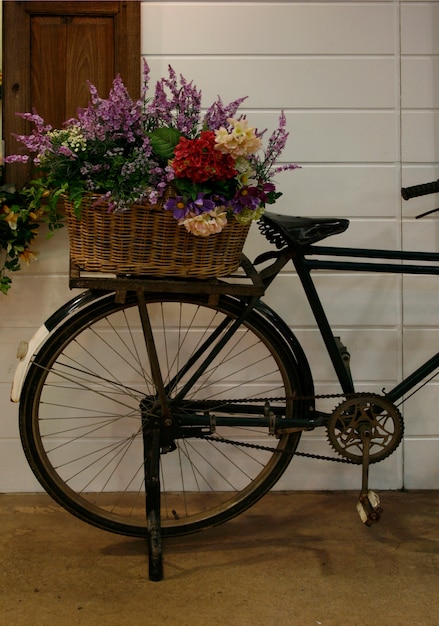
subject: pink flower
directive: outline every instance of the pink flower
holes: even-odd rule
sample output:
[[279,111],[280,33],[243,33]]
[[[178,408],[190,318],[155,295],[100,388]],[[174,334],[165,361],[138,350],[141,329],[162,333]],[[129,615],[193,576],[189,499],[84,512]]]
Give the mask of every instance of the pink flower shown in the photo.
[[190,214],[183,220],[178,223],[185,226],[186,230],[196,236],[206,237],[212,234],[220,233],[227,224],[227,215],[225,211],[219,212],[222,209],[218,207],[208,213],[203,213],[199,215]]

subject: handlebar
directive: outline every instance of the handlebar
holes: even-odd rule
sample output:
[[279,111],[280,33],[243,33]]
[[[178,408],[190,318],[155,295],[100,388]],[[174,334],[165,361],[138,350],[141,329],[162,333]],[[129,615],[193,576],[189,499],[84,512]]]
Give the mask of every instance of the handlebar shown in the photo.
[[416,185],[404,188],[401,189],[401,194],[404,200],[408,200],[415,197],[437,193],[439,192],[439,178],[438,180],[428,183]]

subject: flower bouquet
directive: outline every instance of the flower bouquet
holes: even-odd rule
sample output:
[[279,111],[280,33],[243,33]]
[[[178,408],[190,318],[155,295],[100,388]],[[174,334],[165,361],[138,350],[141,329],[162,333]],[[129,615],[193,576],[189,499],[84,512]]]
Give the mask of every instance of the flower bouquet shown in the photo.
[[59,215],[55,212],[49,211],[47,206],[41,206],[41,196],[45,194],[44,190],[37,184],[32,183],[19,191],[9,186],[0,187],[0,293],[7,294],[12,284],[11,274],[21,269],[23,263],[28,265],[38,257],[37,252],[32,248],[39,229],[41,220],[47,222],[49,229],[49,236],[58,228],[62,226]]
[[[171,66],[167,77],[158,81],[153,96],[149,98],[149,66],[144,63],[142,96],[137,102],[131,99],[120,77],[116,76],[107,100],[100,98],[95,87],[89,83],[90,103],[60,129],[53,129],[36,113],[25,113],[21,116],[35,124],[32,134],[16,136],[34,156],[33,163],[43,174],[43,180],[53,204],[63,195],[66,202],[72,260],[83,269],[162,276],[196,276],[201,278],[229,274],[238,267],[241,252],[251,222],[259,218],[267,204],[274,203],[281,194],[276,189],[273,178],[277,172],[297,168],[295,164],[277,164],[288,138],[285,115],[281,113],[278,127],[270,136],[263,151],[263,132],[258,132],[238,110],[245,97],[224,105],[220,97],[202,115],[201,108],[201,92],[181,75],[179,79]],[[5,162],[29,160],[29,155],[10,155]]]

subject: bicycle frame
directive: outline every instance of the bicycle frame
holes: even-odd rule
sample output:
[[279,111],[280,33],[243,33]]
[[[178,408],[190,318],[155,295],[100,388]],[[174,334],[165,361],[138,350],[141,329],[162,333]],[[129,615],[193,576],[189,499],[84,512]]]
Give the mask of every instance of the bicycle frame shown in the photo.
[[[313,280],[312,272],[320,270],[432,275],[439,274],[439,253],[393,251],[377,249],[338,247],[314,245],[294,247],[290,244],[282,249],[263,254],[250,264],[252,272],[256,273],[256,285],[252,287],[230,284],[225,285],[220,281],[201,285],[191,282],[184,283],[155,280],[130,279],[86,278],[71,274],[70,287],[84,287],[90,290],[80,295],[62,309],[63,316],[92,299],[101,291],[115,291],[115,299],[124,298],[127,290],[140,291],[144,288],[153,291],[185,290],[211,293],[214,298],[221,293],[235,294],[245,305],[242,314],[229,331],[231,335],[253,308],[260,297],[291,259],[294,266],[313,314],[315,321],[325,345],[337,378],[344,394],[355,393],[355,387],[349,369],[346,365],[337,339],[334,335]],[[383,392],[388,401],[395,402],[411,391],[439,367],[439,354],[438,352],[391,390]],[[329,415],[316,410],[299,418],[296,416],[292,422],[283,427],[307,429],[325,425]],[[15,377],[13,399],[18,401],[23,379],[35,349],[30,349],[21,363],[20,374]],[[59,311],[44,324],[45,337],[59,321]],[[258,273],[253,266],[274,258],[274,262]],[[205,368],[214,355],[210,353],[206,360],[201,360],[200,368]],[[195,415],[182,416],[182,425],[195,419]],[[207,348],[204,344],[192,360],[198,359]],[[208,417],[200,420],[199,426],[209,426]],[[252,409],[247,405],[241,409],[248,414]],[[239,414],[241,408],[233,405],[232,410]],[[227,342],[227,333],[219,346]],[[204,409],[209,410],[210,403],[206,402]],[[191,360],[186,367],[193,365]],[[261,423],[260,416],[256,418]]]
[[[344,394],[355,393],[355,386],[349,370],[345,363],[338,339],[335,337],[311,275],[313,271],[322,270],[431,275],[439,274],[439,253],[394,251],[378,249],[338,247],[316,245],[294,248],[289,246],[275,253],[269,253],[256,259],[255,264],[274,257],[276,261],[259,274],[266,289],[290,260],[294,266],[313,314],[315,321],[325,345],[339,383]],[[411,391],[439,367],[439,351],[393,388],[382,393],[393,404]],[[325,425],[328,417],[326,413],[315,411],[311,414],[296,418],[285,426],[295,428],[313,428]],[[253,307],[259,296],[252,298],[244,297],[243,301],[247,302],[247,308],[230,330],[231,335]],[[206,418],[191,415],[180,417],[181,425],[188,423],[206,426]],[[205,400],[204,404],[197,404],[198,409],[210,410],[209,402]],[[255,423],[260,425],[261,419],[255,410]],[[209,355],[200,367],[204,368],[213,355]],[[235,425],[239,425],[239,417],[234,417],[232,421]],[[239,413],[241,407],[233,405],[233,411]],[[247,404],[242,410],[249,414],[249,408]],[[205,345],[199,351],[204,353]],[[230,421],[230,417],[226,417],[225,422]],[[227,341],[227,334],[222,342]],[[274,410],[273,416],[278,412]]]
[[[311,272],[317,270],[350,271],[386,273],[431,275],[439,274],[439,253],[392,251],[376,249],[365,249],[312,245],[306,248],[298,248],[292,260],[326,347],[339,382],[344,393],[351,393],[355,391],[353,383],[341,354],[312,278]],[[439,367],[439,353],[438,352],[392,389],[384,393],[392,403],[400,399],[408,392],[412,390]],[[355,259],[359,258],[368,260],[334,260],[325,257],[338,257],[344,259]],[[378,259],[378,262],[371,262],[370,259]],[[383,261],[394,261],[390,264]],[[407,260],[412,263],[406,265]]]

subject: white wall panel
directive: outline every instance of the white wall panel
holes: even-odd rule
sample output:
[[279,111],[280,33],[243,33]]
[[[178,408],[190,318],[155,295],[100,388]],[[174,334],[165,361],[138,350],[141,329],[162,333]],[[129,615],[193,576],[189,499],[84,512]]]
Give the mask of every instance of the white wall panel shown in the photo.
[[434,163],[439,161],[439,145],[437,139],[439,131],[439,112],[436,110],[406,110],[402,112],[402,147],[401,152],[403,161],[415,163]]
[[422,276],[406,275],[404,278],[404,323],[406,326],[427,327],[437,328],[439,316],[439,304],[437,296],[438,286],[438,276]]
[[[406,220],[403,225],[403,231],[404,245],[405,249],[410,250],[425,251],[429,250],[434,251],[439,247],[439,221],[436,215],[433,214],[432,216],[423,218],[419,220]],[[429,210],[429,205],[425,206],[419,203],[418,213]],[[436,208],[436,203],[433,202],[432,208]],[[422,278],[417,281],[422,281]]]
[[[142,6],[142,54],[184,55],[189,54],[198,55],[208,53],[213,55],[236,54],[264,55],[269,54],[393,54],[395,49],[394,35],[394,3],[383,1],[372,5],[361,3],[344,3],[335,2],[328,4],[309,2],[256,2],[252,3],[240,2],[145,2]],[[196,36],[191,35],[196,24]]]
[[[433,436],[437,438],[439,435],[439,418],[437,406],[437,398],[439,393],[438,384],[431,383],[419,391],[404,403],[402,412],[405,418],[405,435],[407,439],[413,436],[419,437],[423,435]],[[431,356],[431,349],[427,355]],[[409,353],[408,357],[412,356]]]
[[404,486],[408,489],[438,489],[439,479],[439,466],[438,443],[437,437],[420,436],[416,438],[406,440],[404,446]]
[[61,228],[48,237],[48,230],[45,224],[41,224],[36,238],[33,247],[38,254],[38,262],[34,262],[24,268],[23,274],[39,276],[68,275],[69,268],[68,245],[68,232],[66,227]]
[[[0,442],[4,440],[9,440],[11,441],[18,438],[19,429],[18,424],[18,404],[10,402],[4,402],[2,409],[2,425]],[[2,398],[9,398],[10,390],[9,377],[7,383],[0,383],[0,392]]]
[[[397,381],[400,374],[398,336],[397,330],[376,330],[372,333],[368,331],[344,329],[336,329],[335,335],[340,335],[342,341],[347,347],[351,355],[351,368],[355,380],[362,384],[369,384],[369,391],[380,392],[384,382]],[[298,329],[295,333],[305,350],[315,380],[319,382],[335,382],[335,376],[328,357],[324,351],[320,335],[315,331]]]
[[439,53],[438,28],[439,30],[439,4],[435,1],[428,2],[401,2],[401,52],[403,55],[408,54],[425,54],[430,55]]
[[404,108],[437,108],[439,104],[439,59],[435,57],[422,56],[424,57],[410,57],[402,59],[401,66],[401,103]]
[[[25,271],[20,275],[15,276],[12,290],[2,302],[2,315],[0,319],[0,329],[6,329],[6,325],[13,328],[20,327],[24,329],[31,329],[30,335],[59,307],[73,297],[74,292],[69,290],[67,276],[52,276],[44,278],[26,275]],[[24,331],[23,335],[29,334]]]
[[[338,328],[347,327],[381,327],[385,326],[394,327],[399,315],[399,276],[380,274],[346,273],[323,275],[319,273],[315,273],[314,281],[324,307],[328,314],[331,324]],[[271,287],[267,298],[271,306],[293,327],[314,326],[309,307],[304,303],[302,307],[296,306],[298,302],[305,301],[298,276],[285,274],[278,278],[275,284]]]
[[[335,111],[324,110],[320,111],[286,111],[287,123],[292,136],[291,141],[285,152],[286,160],[294,159],[304,165],[308,162],[350,163],[390,163],[398,159],[398,143],[399,123],[394,114],[388,111]],[[257,112],[253,112],[251,118],[258,128],[272,128],[277,118],[265,113],[259,113],[262,122],[258,123]]]
[[0,441],[0,457],[1,461],[0,468],[0,489],[2,493],[13,492],[33,492],[42,491],[41,487],[31,471],[26,459],[18,438],[10,440],[3,437]]
[[[276,211],[294,214],[307,214],[317,216],[329,216],[368,218],[396,218],[400,212],[400,199],[395,197],[394,189],[399,180],[399,168],[392,164],[381,165],[377,164],[366,164],[352,165],[339,163],[335,164],[316,164],[304,163],[302,169],[283,173],[276,178],[284,195],[276,205]],[[291,128],[290,141],[294,144],[296,140],[296,128]],[[349,229],[346,237],[350,238],[352,229]],[[392,226],[393,234],[396,229]]]

